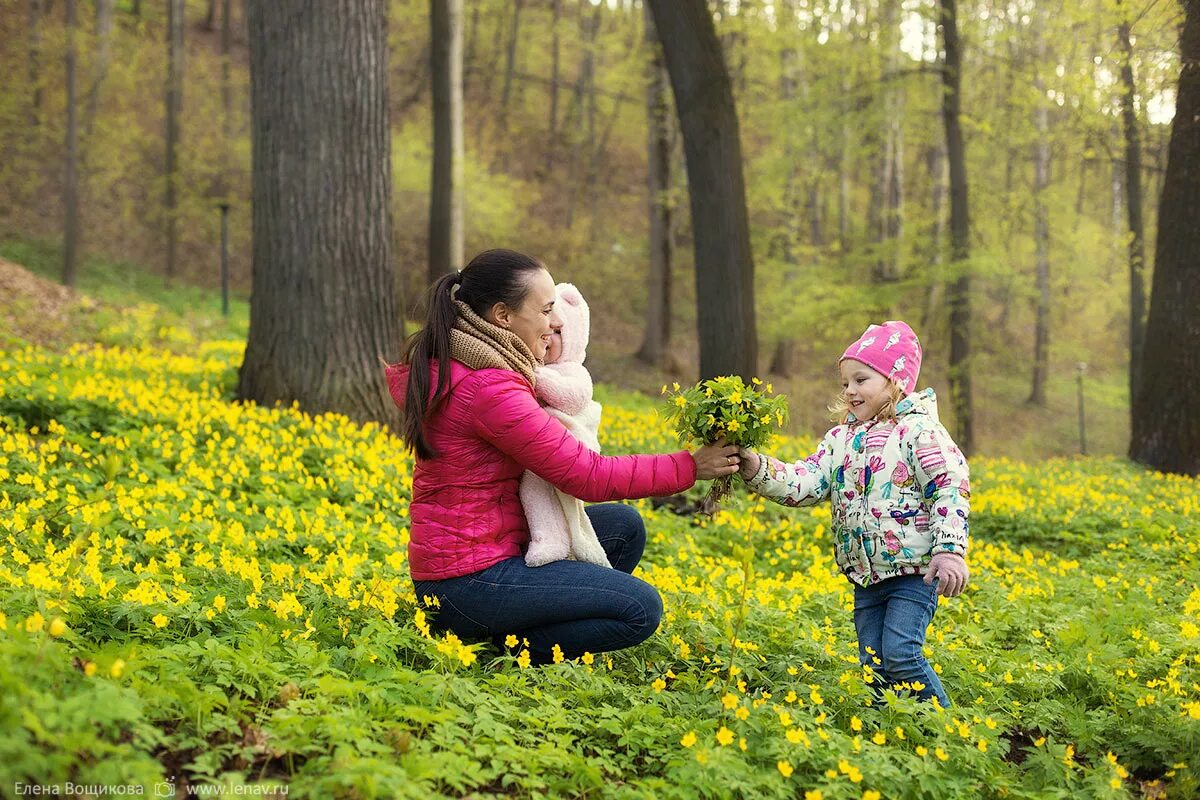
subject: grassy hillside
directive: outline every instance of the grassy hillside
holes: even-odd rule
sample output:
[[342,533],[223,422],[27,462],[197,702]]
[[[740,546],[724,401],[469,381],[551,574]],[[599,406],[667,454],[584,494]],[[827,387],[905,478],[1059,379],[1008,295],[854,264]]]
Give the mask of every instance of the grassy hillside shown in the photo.
[[[405,557],[411,464],[389,432],[338,417],[231,403],[245,328],[244,303],[229,324],[215,318],[212,294],[165,291],[127,266],[96,263],[86,271],[94,305],[66,311],[80,344],[0,339],[0,783],[103,784],[256,786],[259,793],[320,798],[460,796],[922,798],[1194,797],[1200,789],[1200,587],[1200,483],[1155,475],[1110,457],[1022,462],[1000,457],[973,459],[973,583],[964,595],[939,607],[930,640],[930,655],[957,706],[940,714],[901,698],[870,709],[850,616],[851,592],[832,564],[828,509],[787,510],[738,496],[710,522],[640,503],[651,537],[639,574],[662,592],[667,612],[659,632],[639,648],[536,669],[520,658],[438,635],[415,605]],[[656,414],[657,400],[608,387],[602,441],[607,452],[665,451],[673,445]],[[9,242],[0,254],[51,272],[52,253]],[[780,455],[801,455],[813,442],[809,436],[776,441]]]

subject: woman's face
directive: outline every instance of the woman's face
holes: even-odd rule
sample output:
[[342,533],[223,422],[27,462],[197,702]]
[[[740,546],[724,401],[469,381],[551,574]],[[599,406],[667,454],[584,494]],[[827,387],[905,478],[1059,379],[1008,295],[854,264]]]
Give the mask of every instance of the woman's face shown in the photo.
[[561,326],[562,322],[554,310],[556,295],[553,278],[547,270],[538,270],[529,279],[528,292],[519,308],[513,310],[500,302],[492,308],[492,322],[512,331],[529,347],[535,358],[541,361],[545,359],[553,331]]

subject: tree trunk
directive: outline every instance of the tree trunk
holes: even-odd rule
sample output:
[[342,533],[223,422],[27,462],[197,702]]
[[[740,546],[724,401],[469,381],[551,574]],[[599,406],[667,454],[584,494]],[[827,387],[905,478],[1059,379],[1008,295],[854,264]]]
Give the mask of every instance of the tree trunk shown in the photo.
[[307,413],[340,412],[357,421],[374,420],[396,426],[400,415],[388,394],[378,357],[396,353],[400,344],[395,278],[390,259],[390,197],[391,175],[387,81],[387,3],[383,0],[291,0],[252,0],[248,3],[252,143],[253,263],[249,337],[239,377],[238,397],[265,405],[297,401]]
[[644,5],[645,39],[648,52],[646,105],[648,126],[647,149],[648,169],[649,252],[648,296],[644,339],[637,353],[638,359],[655,366],[664,366],[670,347],[671,295],[673,244],[671,233],[670,167],[671,149],[670,111],[667,94],[668,80],[650,9]]
[[1034,147],[1034,164],[1035,168],[1034,197],[1037,301],[1036,306],[1035,337],[1031,393],[1027,401],[1031,405],[1046,406],[1046,382],[1048,374],[1049,322],[1050,305],[1049,212],[1045,197],[1049,183],[1050,155],[1048,112],[1044,78],[1040,72],[1046,68],[1046,45],[1044,36],[1035,28],[1036,44],[1036,76],[1034,81],[1038,100],[1033,114],[1037,138]]
[[40,71],[40,63],[42,36],[41,32],[42,0],[29,0],[28,11],[29,44],[28,65],[28,73],[31,90],[30,125],[35,128],[39,125],[42,102],[42,93]]
[[232,0],[222,0],[221,57],[222,70],[221,91],[223,114],[223,132],[227,149],[231,146],[233,135],[233,99],[232,76]]
[[214,31],[215,29],[216,14],[217,0],[208,0],[207,11],[205,21],[205,28],[209,31]]
[[182,103],[183,61],[183,42],[185,19],[185,0],[168,0],[167,36],[168,40],[168,73],[165,104],[165,170],[166,176],[165,198],[166,234],[166,277],[168,281],[175,276],[177,265],[177,153],[180,130],[179,126]]
[[973,416],[970,365],[971,334],[968,189],[964,143],[961,126],[961,47],[957,29],[956,0],[940,0],[940,18],[945,56],[942,78],[944,91],[943,110],[949,170],[950,202],[951,263],[955,276],[949,292],[950,319],[950,346],[949,371],[951,402],[955,418],[955,440],[960,449],[968,456],[973,450]]
[[101,85],[106,79],[111,57],[111,35],[113,19],[113,0],[95,0],[96,22],[96,46],[92,81],[89,91],[84,124],[85,137],[90,137],[94,127],[94,123],[97,112]]
[[723,61],[712,17],[704,0],[649,0],[671,81],[685,149],[694,243],[701,378],[737,374],[749,380],[757,370],[757,342],[754,296],[754,276],[737,114],[728,74]]
[[77,270],[78,218],[78,159],[76,45],[76,0],[66,0],[66,91],[67,95],[66,106],[67,117],[66,134],[66,176],[64,206],[64,255],[62,283],[74,289],[76,283]]
[[1129,241],[1130,305],[1129,322],[1129,385],[1131,398],[1139,384],[1139,372],[1141,367],[1145,329],[1144,228],[1142,205],[1140,139],[1136,109],[1136,88],[1132,65],[1132,51],[1129,22],[1123,21],[1117,30],[1122,56],[1120,75],[1122,91],[1122,116],[1125,139],[1125,159],[1124,182],[1126,194],[1125,201],[1130,236]]
[[876,155],[875,185],[872,193],[871,210],[872,236],[876,250],[873,277],[876,282],[891,282],[899,279],[901,270],[899,237],[901,232],[902,208],[902,143],[900,122],[903,111],[902,88],[886,77],[897,72],[903,54],[900,49],[900,31],[897,16],[899,9],[899,0],[884,0],[880,28],[880,47],[884,50],[883,105],[884,116],[879,151]]
[[1149,313],[1145,334],[1144,358],[1132,411],[1131,458],[1152,468],[1173,474],[1200,475],[1200,414],[1196,413],[1196,398],[1200,396],[1200,316],[1195,312],[1200,303],[1200,228],[1195,221],[1200,218],[1200,0],[1187,0],[1181,39],[1181,70],[1160,205]]
[[511,99],[513,79],[514,75],[521,13],[523,5],[523,0],[514,0],[512,22],[506,49],[506,63],[499,118],[499,128],[502,135],[507,129],[507,121]]
[[922,329],[927,337],[931,338],[929,332],[940,317],[938,311],[941,306],[944,287],[943,280],[944,247],[946,224],[944,209],[946,190],[946,156],[944,144],[940,141],[930,145],[927,154],[927,163],[932,186],[931,203],[932,229],[931,233],[930,262],[933,268],[930,282],[928,286],[922,320]]
[[560,34],[559,27],[561,16],[561,6],[562,0],[552,0],[551,55],[551,71],[549,117],[550,151],[552,155],[558,131],[558,113],[560,69]]
[[434,134],[429,235],[429,253],[428,276],[431,284],[443,275],[464,266],[464,207],[463,200],[464,166],[462,69],[462,0],[431,0],[431,30],[433,124]]

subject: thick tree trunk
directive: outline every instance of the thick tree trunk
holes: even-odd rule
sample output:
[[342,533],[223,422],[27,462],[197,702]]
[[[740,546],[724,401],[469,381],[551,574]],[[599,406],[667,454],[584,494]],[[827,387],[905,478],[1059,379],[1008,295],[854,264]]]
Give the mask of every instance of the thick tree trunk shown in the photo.
[[1046,41],[1039,31],[1034,33],[1038,38],[1036,47],[1037,55],[1036,61],[1038,73],[1035,79],[1038,103],[1034,111],[1034,119],[1037,140],[1034,146],[1034,198],[1037,303],[1036,308],[1035,336],[1031,393],[1027,403],[1044,407],[1046,401],[1046,384],[1048,373],[1050,294],[1049,235],[1049,211],[1045,197],[1049,183],[1050,157],[1048,110],[1046,103],[1045,82],[1041,74],[1046,64]]
[[757,370],[757,338],[754,297],[754,274],[737,115],[728,74],[723,61],[713,21],[705,0],[649,0],[671,81],[685,149],[694,241],[701,379],[734,373],[750,379]]
[[1144,231],[1141,180],[1141,150],[1136,109],[1136,87],[1132,64],[1132,49],[1128,22],[1122,22],[1118,29],[1119,44],[1122,52],[1121,80],[1122,94],[1122,116],[1125,139],[1125,159],[1124,184],[1126,193],[1125,202],[1130,236],[1129,243],[1130,305],[1129,322],[1129,384],[1131,398],[1139,383],[1139,375],[1142,359],[1145,331]]
[[183,42],[185,19],[185,0],[168,0],[167,36],[168,40],[168,71],[165,104],[165,176],[166,180],[164,205],[166,228],[166,277],[168,281],[175,276],[177,267],[177,202],[178,166],[177,153],[180,131],[180,117],[182,105],[183,65]]
[[970,360],[971,341],[969,217],[965,149],[961,126],[961,46],[957,31],[956,0],[940,0],[940,18],[945,56],[943,72],[943,112],[949,169],[950,203],[951,264],[955,275],[949,294],[950,318],[950,347],[949,370],[951,402],[954,411],[956,443],[964,453],[971,454],[974,444]]
[[378,357],[397,353],[401,341],[395,282],[390,256],[390,197],[391,177],[387,77],[387,5],[385,0],[291,0],[250,0],[248,6],[252,124],[253,269],[249,337],[239,377],[238,397],[266,405],[296,401],[309,413],[341,412],[356,420],[376,420],[395,426],[400,416],[388,394]]
[[668,99],[668,80],[650,9],[644,6],[646,46],[648,50],[646,107],[648,126],[647,147],[648,171],[649,251],[648,296],[644,339],[637,353],[638,359],[655,366],[663,366],[670,350],[671,296],[673,245],[671,234],[670,168],[671,148],[670,109]]
[[433,127],[433,153],[430,215],[428,276],[430,284],[446,273],[464,267],[464,205],[463,200],[464,158],[462,71],[462,0],[431,0],[431,27]]
[[79,198],[78,175],[77,85],[76,52],[76,0],[66,0],[66,91],[67,95],[66,106],[67,119],[65,143],[66,147],[66,173],[64,207],[64,255],[62,281],[65,286],[75,288],[77,275],[78,215]]
[[1196,411],[1200,388],[1200,291],[1200,228],[1195,221],[1200,218],[1200,0],[1186,0],[1181,42],[1181,70],[1160,204],[1149,315],[1145,332],[1144,359],[1132,411],[1131,458],[1157,470],[1190,475],[1200,475],[1200,415]]

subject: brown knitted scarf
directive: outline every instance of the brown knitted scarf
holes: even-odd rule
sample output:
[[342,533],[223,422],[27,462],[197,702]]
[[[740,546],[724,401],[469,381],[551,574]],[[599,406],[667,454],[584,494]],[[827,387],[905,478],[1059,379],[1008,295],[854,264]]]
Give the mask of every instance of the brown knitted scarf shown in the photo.
[[532,386],[535,382],[534,368],[539,365],[528,346],[514,333],[491,323],[477,315],[465,302],[454,300],[458,311],[458,317],[450,333],[451,357],[474,369],[496,368],[512,370],[524,376]]

